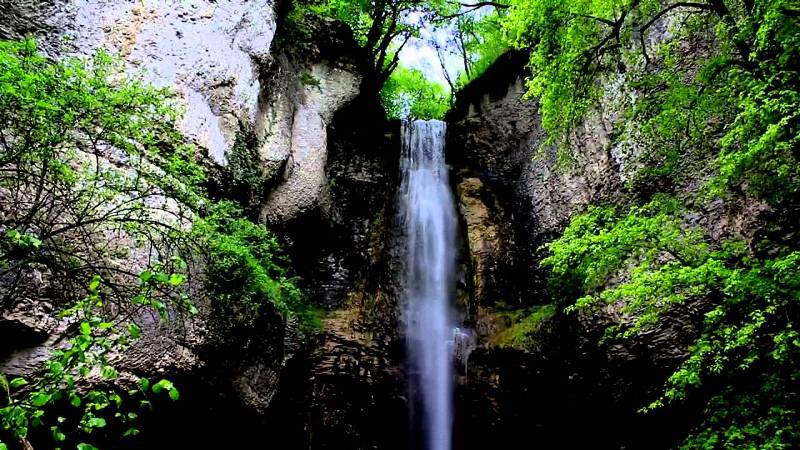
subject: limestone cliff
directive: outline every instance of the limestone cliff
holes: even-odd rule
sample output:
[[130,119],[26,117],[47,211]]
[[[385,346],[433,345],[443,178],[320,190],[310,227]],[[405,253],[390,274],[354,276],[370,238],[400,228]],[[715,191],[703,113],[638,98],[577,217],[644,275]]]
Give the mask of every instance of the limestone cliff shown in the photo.
[[[283,20],[287,2],[257,1],[192,2],[60,0],[9,2],[0,18],[0,39],[34,35],[49,57],[86,56],[101,48],[119,57],[130,75],[173,90],[186,110],[179,127],[215,174],[211,188],[213,195],[237,199],[257,218],[284,237],[311,304],[338,311],[331,313],[322,332],[304,335],[272,307],[251,320],[223,329],[216,325],[212,306],[200,305],[201,315],[185,322],[164,324],[152,319],[139,341],[119,358],[123,376],[168,377],[181,387],[181,402],[158,405],[154,416],[144,417],[141,427],[151,431],[132,444],[156,449],[183,446],[245,446],[266,428],[289,438],[296,429],[298,447],[305,442],[315,448],[333,448],[346,441],[356,448],[372,448],[379,443],[401,441],[404,405],[393,337],[392,306],[383,293],[389,283],[384,240],[390,232],[399,145],[374,92],[361,93],[361,81],[369,61],[345,25],[327,20],[311,24],[314,37],[308,42],[295,41]],[[0,324],[0,368],[9,375],[30,374],[45,358],[62,331],[46,298],[1,313]],[[387,410],[399,411],[400,421],[379,421]],[[302,402],[303,410],[292,410],[294,402]]]

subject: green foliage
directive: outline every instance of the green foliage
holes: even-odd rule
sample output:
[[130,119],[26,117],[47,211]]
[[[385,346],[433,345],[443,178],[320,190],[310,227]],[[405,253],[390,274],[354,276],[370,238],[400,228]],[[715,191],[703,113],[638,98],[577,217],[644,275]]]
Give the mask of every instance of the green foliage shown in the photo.
[[554,317],[557,311],[557,304],[549,304],[532,307],[528,310],[518,310],[502,311],[498,312],[498,316],[507,318],[510,322],[510,326],[493,337],[491,344],[501,348],[511,348],[523,350],[529,350],[538,349],[538,336],[546,322]]
[[787,374],[765,372],[751,380],[749,384],[741,383],[734,389],[729,387],[720,395],[713,398],[706,408],[708,417],[696,433],[688,438],[680,448],[687,450],[698,449],[733,448],[783,449],[793,448],[792,443],[800,442],[800,437],[796,425],[800,413],[797,406],[797,388],[800,378],[797,370]]
[[[779,396],[783,405],[796,404],[799,393],[791,389],[781,391],[773,381],[774,389],[743,393],[741,379],[759,377],[796,381],[800,374],[796,367],[800,356],[800,336],[793,328],[797,310],[795,304],[800,297],[800,251],[779,250],[773,258],[755,258],[741,242],[731,241],[716,249],[707,244],[701,230],[687,226],[680,218],[681,206],[674,199],[660,198],[646,205],[632,208],[622,215],[610,207],[594,208],[573,220],[561,238],[547,245],[551,255],[542,262],[552,268],[554,285],[570,285],[583,294],[568,310],[590,313],[605,305],[614,305],[623,318],[608,330],[607,338],[628,338],[660,324],[659,319],[674,307],[702,299],[716,298],[715,306],[707,312],[701,334],[690,349],[690,355],[669,379],[663,396],[647,408],[657,408],[668,402],[682,400],[710,379],[721,378],[730,383],[710,406],[704,427],[687,441],[687,448],[694,448],[698,442],[737,443],[733,447],[762,442],[757,448],[785,448],[798,437],[794,429],[800,411],[790,406],[760,411],[753,404],[767,404]],[[740,405],[736,410],[716,409],[732,398]],[[771,429],[778,434],[766,434]],[[713,445],[698,448],[717,448]]]
[[[55,445],[67,439],[67,433],[78,433],[73,438],[87,439],[94,430],[104,428],[111,420],[129,428],[137,416],[134,410],[149,406],[147,389],[135,389],[128,392],[124,397],[112,389],[87,389],[79,383],[93,374],[105,380],[115,380],[119,375],[117,369],[112,365],[111,356],[129,345],[138,335],[138,327],[131,324],[125,329],[119,329],[119,322],[110,322],[102,313],[104,305],[102,280],[96,276],[88,285],[87,296],[68,309],[63,311],[60,316],[78,329],[78,333],[69,340],[68,344],[54,351],[40,374],[33,381],[17,377],[4,385],[5,398],[0,409],[0,428],[16,440],[26,439],[32,428],[49,428]],[[56,407],[72,407],[78,415],[54,416],[47,408]],[[142,282],[142,297],[153,291],[150,286]],[[141,379],[139,385],[148,381]]]
[[587,17],[591,16],[604,20],[614,20],[619,12],[630,8],[631,4],[640,2],[629,0],[522,0],[515,3],[503,25],[510,41],[515,47],[531,49],[530,65],[534,75],[528,80],[529,94],[539,99],[543,125],[553,139],[561,139],[583,115],[588,107],[594,103],[599,94],[594,77],[600,68],[605,52],[601,53],[601,48],[594,49],[604,40],[604,23]]
[[303,1],[295,1],[283,20],[283,27],[281,31],[278,35],[282,47],[291,45],[301,51],[309,51],[313,37],[313,30],[310,23],[309,15],[312,13]]
[[412,37],[417,36],[425,18],[431,18],[457,8],[456,3],[445,0],[359,0],[355,1],[343,0],[304,0],[295,2],[289,16],[292,29],[310,36],[310,24],[314,16],[342,21],[351,28],[358,43],[373,55],[372,69],[368,76],[376,88],[380,89],[398,65],[400,51]]
[[[192,160],[192,149],[182,143],[173,125],[178,115],[167,92],[145,86],[136,80],[123,80],[116,84],[108,82],[118,71],[117,63],[101,52],[89,61],[69,59],[55,65],[37,54],[35,44],[29,40],[21,42],[0,42],[0,168],[0,188],[4,190],[0,262],[5,276],[19,278],[33,265],[42,264],[48,267],[54,285],[67,303],[81,297],[84,286],[93,275],[100,275],[117,288],[109,301],[121,307],[136,286],[135,273],[101,262],[136,248],[151,246],[164,255],[174,254],[182,245],[180,222],[188,219],[188,207],[198,202],[197,188],[204,179],[204,173]],[[24,297],[26,283],[12,283],[5,302]],[[160,199],[167,194],[183,203],[169,211]],[[118,245],[109,245],[106,235],[120,236]]]
[[299,79],[302,84],[306,86],[319,88],[321,85],[320,80],[316,78],[312,73],[303,71],[300,75]]
[[[285,315],[297,315],[304,324],[312,328],[321,326],[317,312],[303,301],[295,279],[290,277],[287,269],[288,263],[281,253],[281,248],[274,234],[262,226],[257,225],[242,217],[240,212],[230,203],[222,202],[216,206],[214,212],[194,223],[194,230],[203,242],[207,264],[206,277],[206,287],[220,307],[231,314],[247,317],[257,317],[265,303],[269,302]],[[246,321],[242,318],[227,317],[229,321]]]
[[[552,270],[552,289],[569,310],[592,314],[603,308],[614,313],[616,324],[607,330],[606,339],[627,339],[663,324],[667,312],[699,304],[706,312],[700,332],[683,364],[668,379],[662,396],[647,407],[645,411],[698,395],[711,395],[702,424],[686,440],[683,448],[790,448],[798,443],[798,363],[800,340],[794,328],[800,296],[799,252],[793,240],[745,244],[735,241],[711,242],[702,228],[685,223],[692,213],[687,204],[700,208],[714,198],[730,199],[747,192],[778,208],[796,211],[800,178],[797,150],[800,139],[800,80],[797,64],[800,48],[800,21],[796,2],[778,0],[675,3],[620,0],[518,0],[502,26],[517,47],[531,49],[529,94],[538,97],[544,122],[553,142],[564,144],[567,134],[601,95],[600,85],[621,76],[636,93],[621,117],[630,122],[616,142],[631,141],[641,150],[639,167],[629,187],[650,202],[625,208],[595,207],[572,219],[563,236],[547,246],[551,255],[542,262]],[[651,55],[642,46],[656,21],[681,13],[680,23]],[[659,193],[680,185],[696,185],[698,176],[708,180],[682,200]]]
[[[463,71],[458,76],[445,73],[450,90],[462,87],[485,71],[494,60],[510,47],[503,34],[501,20],[508,5],[508,0],[471,4],[449,0],[388,0],[382,1],[304,0],[295,2],[287,20],[289,32],[293,36],[292,41],[306,42],[312,37],[315,17],[339,20],[351,28],[358,43],[372,54],[374,59],[366,84],[381,89],[381,97],[390,118],[441,118],[450,106],[451,97],[445,87],[426,79],[422,73],[415,69],[399,67],[400,52],[411,39],[429,39],[428,43],[437,49],[444,70],[446,53],[457,54],[463,62]],[[424,38],[426,34],[442,29],[451,34],[443,45],[437,38]],[[492,11],[485,14],[479,12],[486,7],[493,7]]]
[[[479,77],[494,63],[496,59],[508,50],[510,46],[503,29],[503,24],[506,19],[505,9],[495,9],[488,13],[480,15],[466,14],[457,18],[455,23],[456,33],[451,46],[455,47],[464,64],[464,70],[460,72],[454,84],[456,89],[462,88],[471,81]],[[497,2],[504,5],[504,2]]]
[[[131,408],[151,408],[147,394],[164,392],[171,400],[179,400],[179,390],[166,379],[152,385],[145,379],[124,395],[112,387],[119,373],[110,360],[143,332],[133,320],[145,311],[154,311],[165,321],[198,312],[188,287],[193,268],[202,269],[209,288],[207,295],[221,304],[237,306],[241,320],[271,301],[286,315],[295,314],[314,324],[315,317],[302,302],[301,294],[286,271],[286,263],[274,236],[225,202],[212,202],[204,190],[205,172],[195,159],[195,150],[186,144],[174,125],[180,115],[168,91],[151,88],[135,79],[124,78],[117,62],[102,52],[90,59],[67,59],[55,63],[37,54],[34,41],[0,42],[0,187],[3,191],[0,244],[0,269],[5,281],[2,309],[25,297],[36,298],[23,278],[34,268],[45,274],[63,321],[72,324],[65,335],[68,344],[55,350],[41,371],[28,379],[0,377],[0,434],[5,441],[26,439],[31,428],[49,427],[53,441],[92,440],[92,431],[108,428],[112,421],[126,425],[139,415]],[[131,269],[132,253],[142,254],[144,270]],[[64,408],[78,411],[77,419],[53,415]],[[240,164],[236,175],[247,180],[253,174]],[[135,428],[128,428],[125,437],[139,434]],[[88,378],[108,380],[104,383],[87,383]],[[78,448],[96,448],[85,441]]]
[[381,91],[382,101],[389,117],[405,119],[441,119],[450,107],[450,97],[445,87],[439,84],[427,80],[421,72],[415,69],[409,69],[401,66],[396,69],[389,78]]
[[[773,202],[796,197],[799,186],[798,167],[794,151],[800,141],[800,90],[796,62],[800,56],[800,23],[795,2],[790,0],[734,1],[709,1],[664,6],[658,1],[619,0],[518,0],[503,25],[514,46],[531,49],[529,93],[539,99],[543,122],[553,142],[563,143],[568,132],[598,98],[602,78],[622,65],[635,69],[626,74],[628,81],[642,89],[631,115],[643,123],[640,136],[653,151],[644,157],[649,159],[642,177],[677,176],[676,165],[689,154],[718,152],[717,175],[708,185],[707,197],[725,196],[728,189],[744,182],[751,191]],[[672,39],[662,44],[657,55],[648,55],[641,45],[655,20],[678,12],[689,16]],[[708,55],[694,54],[692,64],[686,64],[685,43],[710,38],[699,34],[713,26],[712,50]],[[655,56],[658,71],[646,70],[652,63]]]
[[234,143],[228,154],[228,171],[230,175],[229,188],[231,196],[238,200],[249,216],[255,216],[267,189],[268,178],[264,173],[258,153],[259,141],[255,133],[245,126],[240,126]]

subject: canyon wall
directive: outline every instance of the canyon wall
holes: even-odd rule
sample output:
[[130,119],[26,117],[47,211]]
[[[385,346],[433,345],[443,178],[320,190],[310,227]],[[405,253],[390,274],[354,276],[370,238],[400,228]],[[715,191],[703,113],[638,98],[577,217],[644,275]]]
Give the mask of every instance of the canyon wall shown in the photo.
[[[360,92],[371,56],[359,48],[349,29],[341,23],[315,19],[303,40],[285,19],[290,1],[200,1],[184,2],[77,0],[31,1],[5,3],[0,23],[0,38],[34,37],[40,50],[50,57],[87,57],[102,49],[117,58],[131,77],[172,90],[183,113],[179,128],[212,173],[211,194],[240,201],[247,213],[281,235],[309,303],[327,311],[322,331],[302,331],[270,306],[245,322],[219,326],[213,304],[200,305],[200,316],[170,324],[150,319],[140,339],[118,359],[122,381],[137,376],[169,378],[181,388],[181,402],[158,404],[153,415],[142,417],[143,436],[128,445],[161,448],[192,446],[246,447],[268,431],[299,448],[385,448],[389,441],[400,448],[404,437],[405,406],[394,322],[394,304],[386,294],[393,289],[386,241],[391,239],[399,143],[396,124],[387,123],[376,92]],[[0,369],[9,376],[27,375],[42,363],[63,330],[47,298],[35,298],[0,313]],[[397,417],[386,421],[392,410]]]
[[[0,38],[34,35],[48,56],[87,55],[102,47],[120,58],[130,74],[173,90],[187,110],[180,127],[216,176],[211,187],[217,196],[238,199],[252,216],[282,236],[309,302],[322,310],[323,329],[307,334],[273,309],[223,332],[213,327],[213,309],[207,306],[199,318],[183,324],[154,324],[125,356],[122,369],[135,376],[166,376],[185,388],[180,403],[159,405],[141,427],[150,431],[137,444],[153,449],[195,446],[246,447],[254,440],[285,442],[286,449],[406,449],[407,412],[403,346],[397,325],[399,242],[396,205],[400,143],[398,123],[387,121],[377,94],[361,88],[370,60],[344,25],[326,20],[313,23],[307,41],[297,37],[284,20],[288,2],[256,1],[185,2],[76,0],[38,1],[13,1],[0,19]],[[476,331],[479,344],[459,378],[456,400],[455,449],[516,448],[520,443],[549,448],[652,448],[655,441],[668,448],[683,436],[696,411],[690,406],[642,416],[635,412],[655,396],[669,372],[685,357],[703,309],[702,303],[691,305],[633,341],[597,346],[606,325],[614,322],[613,311],[604,316],[567,315],[552,301],[546,270],[540,267],[544,244],[560,236],[569,220],[592,204],[627,204],[647,193],[629,187],[630,173],[636,166],[637,145],[616,140],[620,128],[636,125],[620,119],[621,108],[636,92],[616,75],[604,80],[604,96],[569,136],[568,162],[546,140],[536,101],[524,98],[527,55],[510,51],[459,93],[448,120],[447,155],[462,228],[459,308],[465,324]],[[0,316],[0,370],[11,375],[29,373],[44,357],[60,330],[46,301],[28,302]],[[692,220],[717,238],[730,233],[752,239],[765,208],[756,203],[717,204]],[[521,310],[533,317],[525,343],[514,340]]]

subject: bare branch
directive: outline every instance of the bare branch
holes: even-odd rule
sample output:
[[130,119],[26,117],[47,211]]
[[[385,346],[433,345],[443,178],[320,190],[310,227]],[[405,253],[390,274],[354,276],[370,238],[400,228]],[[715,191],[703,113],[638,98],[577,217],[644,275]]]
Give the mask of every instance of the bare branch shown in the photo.
[[489,6],[501,9],[506,9],[510,7],[510,5],[500,3],[491,1],[482,1],[475,3],[466,3],[460,2],[459,5],[463,7],[476,9]]
[[680,2],[671,5],[663,9],[655,15],[639,29],[639,37],[646,66],[650,64],[650,59],[646,49],[645,34],[648,29],[662,17],[671,11],[678,8],[694,8],[703,11],[714,11],[714,6],[704,3]]

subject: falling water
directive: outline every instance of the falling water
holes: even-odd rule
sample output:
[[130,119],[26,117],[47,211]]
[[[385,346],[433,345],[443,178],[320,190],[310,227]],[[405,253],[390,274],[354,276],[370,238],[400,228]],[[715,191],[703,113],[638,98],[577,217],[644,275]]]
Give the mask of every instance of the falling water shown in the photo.
[[402,133],[403,150],[401,167],[402,173],[400,209],[405,226],[406,238],[405,319],[410,371],[410,387],[413,421],[417,426],[423,450],[451,450],[452,414],[453,366],[451,358],[454,325],[450,302],[454,288],[456,215],[444,158],[445,123],[438,121],[415,121],[404,123]]

